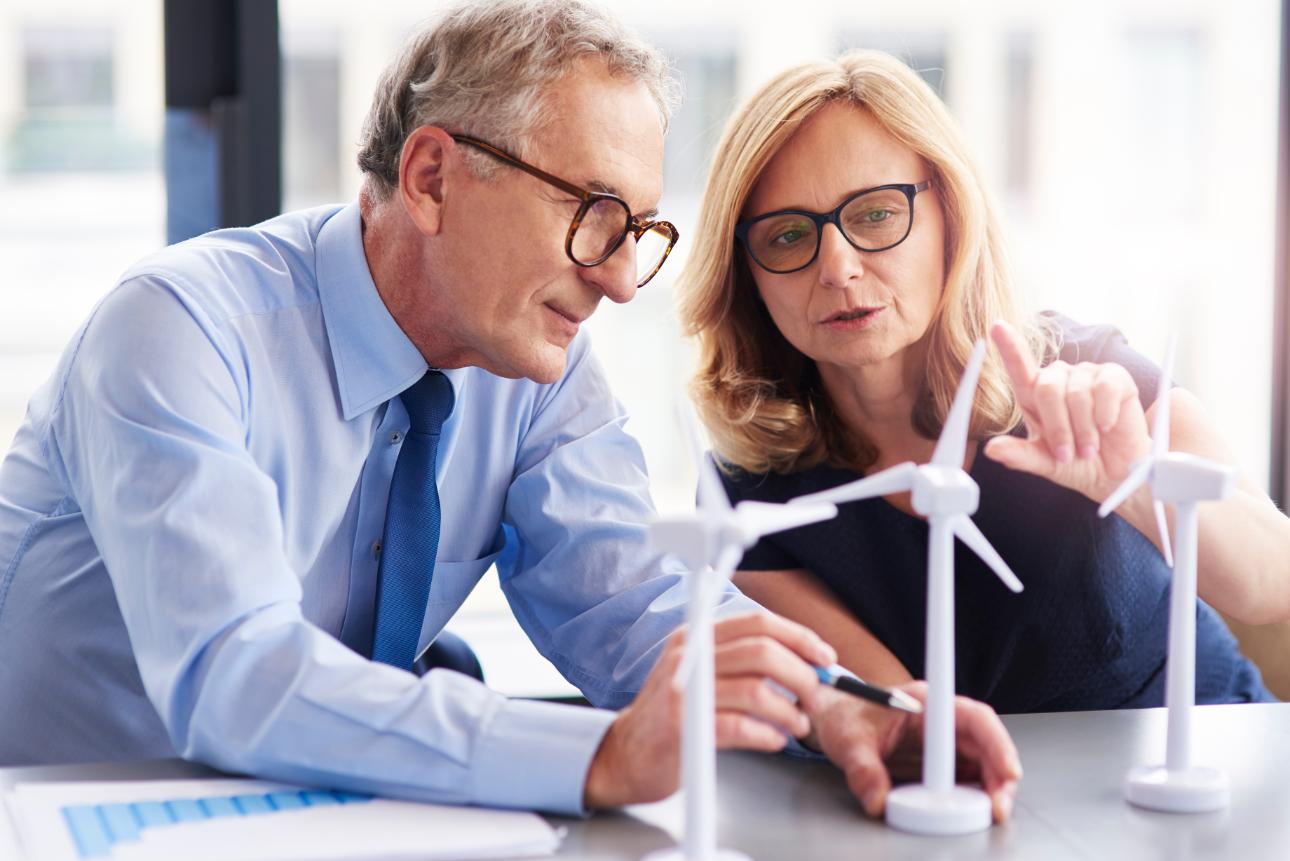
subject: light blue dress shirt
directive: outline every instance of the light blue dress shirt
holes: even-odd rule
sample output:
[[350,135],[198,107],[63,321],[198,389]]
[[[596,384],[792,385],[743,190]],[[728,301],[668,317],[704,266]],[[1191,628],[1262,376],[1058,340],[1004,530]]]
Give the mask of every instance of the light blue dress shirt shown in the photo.
[[[461,675],[439,671],[422,678],[360,657],[371,644],[379,547],[391,475],[409,420],[396,396],[425,372],[426,362],[384,307],[365,263],[357,205],[291,213],[254,228],[216,232],[164,250],[135,266],[97,307],[36,396],[0,471],[0,764],[183,756],[236,772],[415,799],[579,812],[586,770],[613,713],[508,699]],[[443,525],[420,645],[428,645],[494,561],[512,610],[539,650],[598,707],[621,707],[639,690],[666,637],[683,619],[679,569],[649,551],[643,525],[652,514],[642,456],[582,334],[570,347],[566,374],[554,385],[503,379],[476,368],[448,370],[457,405],[441,437],[437,473]],[[755,607],[730,588],[722,611]]]

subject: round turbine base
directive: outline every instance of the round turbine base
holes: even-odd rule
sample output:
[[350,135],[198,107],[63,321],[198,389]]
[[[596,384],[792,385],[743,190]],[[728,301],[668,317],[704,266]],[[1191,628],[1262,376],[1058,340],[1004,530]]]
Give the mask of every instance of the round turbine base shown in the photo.
[[957,785],[947,790],[934,790],[920,784],[899,787],[889,793],[886,806],[886,820],[889,825],[900,830],[923,835],[959,835],[987,830],[992,822],[992,811],[989,796],[981,790]]
[[1172,770],[1162,766],[1139,766],[1130,771],[1125,780],[1125,796],[1130,803],[1143,808],[1167,812],[1192,813],[1208,812],[1223,809],[1230,804],[1230,790],[1228,778],[1224,772],[1215,768],[1194,766],[1186,769]]
[[701,859],[688,857],[681,845],[665,849],[653,851],[644,856],[643,861],[751,861],[750,856],[736,850],[719,848],[715,850],[715,854],[707,858]]

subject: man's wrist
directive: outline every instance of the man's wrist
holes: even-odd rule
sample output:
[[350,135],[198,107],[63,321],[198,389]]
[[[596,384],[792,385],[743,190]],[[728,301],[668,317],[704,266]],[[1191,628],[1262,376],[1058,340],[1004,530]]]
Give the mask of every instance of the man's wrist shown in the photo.
[[477,803],[520,809],[535,809],[568,815],[581,815],[585,810],[582,804],[586,773],[597,749],[616,716],[613,712],[530,700],[510,699],[500,703],[484,721],[478,734],[471,764],[470,799]]
[[619,720],[615,720],[608,728],[590,762],[584,783],[583,802],[584,809],[589,811],[601,808],[618,806],[626,802],[612,797],[615,789],[621,790],[622,781],[614,775],[618,746],[617,741]]
[[876,737],[884,738],[894,724],[900,720],[905,713],[873,703],[829,687],[820,691],[814,708],[809,715],[812,725],[811,733],[802,740],[803,744],[827,754],[824,742],[820,737],[820,728],[831,720],[853,725],[858,719],[871,724]]

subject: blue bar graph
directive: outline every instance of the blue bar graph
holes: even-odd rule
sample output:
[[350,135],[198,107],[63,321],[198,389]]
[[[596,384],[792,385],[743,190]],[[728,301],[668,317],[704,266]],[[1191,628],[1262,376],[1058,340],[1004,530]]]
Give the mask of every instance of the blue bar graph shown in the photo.
[[231,797],[212,797],[199,799],[198,802],[202,807],[209,819],[237,816],[240,814]]
[[206,815],[196,799],[178,799],[165,802],[171,813],[174,821],[178,823],[206,819]]
[[137,840],[142,826],[131,805],[117,803],[98,806],[98,811],[104,822],[107,832],[113,843]]
[[163,802],[149,801],[130,805],[140,821],[142,827],[152,827],[168,825],[174,822],[169,809]]
[[187,798],[142,801],[129,804],[71,805],[63,807],[62,813],[80,858],[111,858],[113,845],[138,841],[145,829],[227,817],[261,815],[302,808],[354,803],[372,800],[370,795],[340,791],[307,790],[238,795],[222,797]]
[[255,815],[271,813],[274,809],[266,795],[239,795],[232,798],[232,802],[243,815]]

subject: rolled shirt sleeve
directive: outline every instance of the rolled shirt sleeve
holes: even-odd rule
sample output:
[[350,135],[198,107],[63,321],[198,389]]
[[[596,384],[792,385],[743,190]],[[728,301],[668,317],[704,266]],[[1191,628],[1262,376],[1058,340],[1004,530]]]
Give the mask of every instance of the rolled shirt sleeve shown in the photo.
[[[626,415],[610,391],[600,367],[584,338],[570,348],[569,366],[563,379],[537,404],[521,445],[504,512],[509,541],[497,565],[503,588],[519,622],[540,651],[597,706],[618,708],[628,704],[639,690],[669,636],[683,622],[686,593],[685,571],[677,559],[656,553],[648,542],[647,526],[654,513],[640,444],[625,429]],[[763,610],[727,583],[719,596],[718,616]]]
[[123,284],[98,308],[66,362],[65,387],[51,416],[47,455],[77,501],[111,579],[147,695],[158,712],[177,752],[224,769],[279,779],[429,801],[581,812],[585,771],[613,715],[602,711],[509,700],[462,675],[434,671],[424,678],[367,661],[301,616],[301,581],[286,557],[277,486],[248,453],[247,388],[251,383],[234,341],[163,278],[141,277]]
[[[352,204],[291,213],[252,228],[221,231],[161,251],[133,267],[69,344],[49,382],[35,395],[13,448],[0,466],[0,720],[0,762],[67,762],[180,755],[235,772],[420,800],[581,812],[585,773],[614,715],[606,711],[509,700],[466,677],[435,671],[424,678],[368,661],[386,501],[407,419],[397,395],[426,371],[425,360],[382,303],[363,256],[360,209]],[[442,436],[438,472],[443,524],[421,638],[424,647],[459,607],[496,556],[502,586],[519,621],[540,651],[598,707],[623,707],[636,696],[668,636],[684,621],[685,579],[678,563],[651,552],[645,530],[652,515],[642,455],[582,333],[569,347],[567,372],[553,385],[499,378],[479,368],[447,369],[460,398]],[[719,613],[756,609],[728,585]]]

